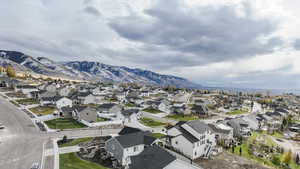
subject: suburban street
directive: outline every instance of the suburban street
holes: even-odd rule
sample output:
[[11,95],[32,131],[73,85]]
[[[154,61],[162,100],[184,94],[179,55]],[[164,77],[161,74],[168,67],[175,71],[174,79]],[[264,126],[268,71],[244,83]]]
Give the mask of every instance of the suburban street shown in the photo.
[[0,96],[0,123],[5,124],[5,129],[0,131],[0,168],[7,169],[30,169],[33,163],[44,163],[43,169],[54,169],[54,160],[52,155],[48,156],[44,156],[43,151],[43,147],[48,150],[53,148],[53,143],[52,139],[61,138],[65,135],[69,138],[75,138],[92,137],[112,135],[117,134],[121,129],[100,129],[92,128],[94,129],[74,130],[67,130],[58,132],[54,132],[50,133],[40,132],[38,128],[34,125],[29,116],[15,106],[4,99]]
[[34,125],[27,115],[8,102],[2,98],[0,98],[0,123],[2,123],[7,127],[3,130],[0,130],[0,169],[29,169],[34,162],[40,163],[42,158],[44,137]]

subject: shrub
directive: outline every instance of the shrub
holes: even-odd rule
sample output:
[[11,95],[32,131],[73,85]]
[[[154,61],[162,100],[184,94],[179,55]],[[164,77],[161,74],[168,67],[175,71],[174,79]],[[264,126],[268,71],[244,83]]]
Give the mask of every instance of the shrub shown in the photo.
[[282,161],[283,163],[288,164],[291,162],[292,158],[292,152],[290,151],[286,152],[285,152],[283,156]]
[[274,165],[279,166],[281,163],[280,159],[278,155],[273,155],[271,161]]

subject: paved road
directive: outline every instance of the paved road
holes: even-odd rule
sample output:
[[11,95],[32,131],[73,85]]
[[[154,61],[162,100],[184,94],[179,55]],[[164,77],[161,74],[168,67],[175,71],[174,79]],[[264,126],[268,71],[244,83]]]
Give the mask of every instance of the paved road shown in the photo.
[[[102,129],[104,130],[96,129],[79,130],[71,131],[63,131],[59,132],[49,133],[40,132],[33,124],[29,116],[7,101],[0,96],[0,123],[2,123],[7,127],[3,130],[0,130],[0,169],[30,169],[31,165],[35,162],[41,163],[43,155],[43,144],[46,149],[53,148],[53,144],[51,140],[55,138],[62,138],[65,134],[69,138],[94,137],[104,135],[113,135],[118,133],[121,129]],[[53,156],[45,156],[44,161],[44,169],[53,169],[54,166],[53,161],[54,161]]]
[[34,162],[40,162],[42,157],[43,149],[43,141],[44,143],[43,135],[35,127],[30,120],[27,115],[5,100],[0,96],[0,123],[2,123],[6,126],[6,130],[0,130],[0,169],[29,169]]

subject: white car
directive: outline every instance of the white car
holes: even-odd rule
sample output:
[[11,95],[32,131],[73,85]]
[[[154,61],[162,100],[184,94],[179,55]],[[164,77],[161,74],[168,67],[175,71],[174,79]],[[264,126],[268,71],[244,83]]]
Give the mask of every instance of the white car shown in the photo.
[[30,168],[33,169],[40,169],[40,167],[38,163],[33,163],[32,167]]

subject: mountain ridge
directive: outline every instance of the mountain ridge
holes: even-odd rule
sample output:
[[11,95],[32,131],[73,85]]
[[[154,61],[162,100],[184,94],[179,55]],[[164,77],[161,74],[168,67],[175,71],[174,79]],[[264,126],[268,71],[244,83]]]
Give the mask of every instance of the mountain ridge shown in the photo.
[[163,86],[172,85],[179,87],[196,88],[202,87],[201,85],[193,83],[186,79],[181,77],[171,75],[167,75],[158,73],[151,71],[138,68],[131,68],[124,66],[115,66],[93,61],[75,61],[57,62],[45,57],[35,57],[25,54],[21,52],[15,51],[0,50],[0,65],[11,65],[21,71],[27,71],[39,74],[51,76],[85,80],[98,80],[102,81],[123,82],[135,82],[147,84],[159,85]]

